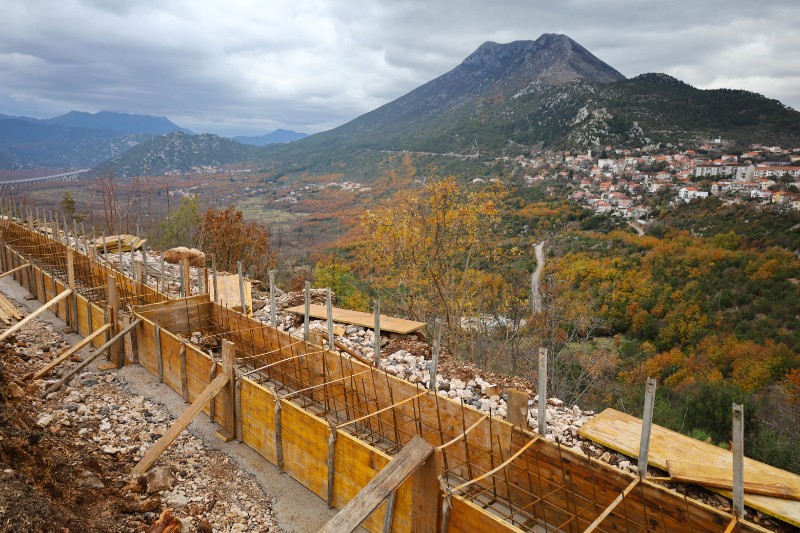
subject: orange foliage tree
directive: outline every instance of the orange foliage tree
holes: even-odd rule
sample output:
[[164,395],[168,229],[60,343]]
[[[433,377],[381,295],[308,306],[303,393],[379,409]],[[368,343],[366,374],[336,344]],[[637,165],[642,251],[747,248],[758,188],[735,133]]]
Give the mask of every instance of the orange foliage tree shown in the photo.
[[496,237],[499,220],[498,199],[496,191],[468,192],[458,186],[454,177],[432,180],[423,195],[407,198],[396,206],[366,212],[362,219],[362,224],[369,238],[364,259],[374,272],[405,297],[398,304],[407,315],[422,321],[441,316],[450,328],[458,324],[461,318],[475,311],[478,306],[485,280],[482,272],[492,270],[499,253]]
[[237,261],[242,261],[243,269],[250,275],[263,280],[266,276],[269,269],[277,263],[277,253],[271,246],[269,229],[256,222],[245,222],[242,212],[230,206],[223,210],[207,209],[203,215],[199,239],[201,248],[206,251],[214,254],[219,269],[234,272],[237,267]]

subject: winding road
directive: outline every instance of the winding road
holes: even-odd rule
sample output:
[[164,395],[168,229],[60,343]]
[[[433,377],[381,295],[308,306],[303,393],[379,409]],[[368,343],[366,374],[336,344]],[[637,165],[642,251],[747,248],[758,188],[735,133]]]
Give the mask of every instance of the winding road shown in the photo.
[[532,275],[531,288],[531,300],[534,315],[542,311],[542,302],[540,288],[540,282],[545,262],[544,247],[546,241],[543,241],[534,245],[536,261],[536,267]]

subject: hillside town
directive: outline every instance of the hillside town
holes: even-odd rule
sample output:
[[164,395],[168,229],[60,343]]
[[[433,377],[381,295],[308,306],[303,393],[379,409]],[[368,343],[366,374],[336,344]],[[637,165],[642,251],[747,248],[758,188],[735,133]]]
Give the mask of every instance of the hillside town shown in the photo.
[[750,145],[748,152],[708,156],[719,152],[720,147],[712,143],[693,149],[682,151],[654,147],[639,149],[605,147],[598,156],[590,150],[582,155],[571,151],[550,153],[534,158],[517,158],[516,162],[526,170],[535,169],[536,173],[526,173],[525,178],[531,184],[559,177],[569,179],[577,189],[570,197],[596,212],[637,220],[645,220],[652,209],[654,198],[674,203],[685,202],[715,196],[725,203],[754,202],[779,209],[800,210],[800,148],[783,148],[775,146]]

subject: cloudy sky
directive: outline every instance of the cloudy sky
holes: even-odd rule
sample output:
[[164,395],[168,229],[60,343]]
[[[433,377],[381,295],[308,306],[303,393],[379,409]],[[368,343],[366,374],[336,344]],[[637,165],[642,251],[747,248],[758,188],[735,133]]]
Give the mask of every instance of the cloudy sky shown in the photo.
[[666,72],[700,88],[730,87],[757,91],[800,110],[800,7],[797,0],[682,0],[660,1],[626,0],[205,0],[0,0],[0,113],[46,118],[74,109],[91,112],[104,110],[161,115],[195,131],[225,134],[261,134],[279,127],[310,133],[332,128],[395,98],[453,68],[483,42],[534,39],[546,32],[567,34],[628,77],[651,71]]

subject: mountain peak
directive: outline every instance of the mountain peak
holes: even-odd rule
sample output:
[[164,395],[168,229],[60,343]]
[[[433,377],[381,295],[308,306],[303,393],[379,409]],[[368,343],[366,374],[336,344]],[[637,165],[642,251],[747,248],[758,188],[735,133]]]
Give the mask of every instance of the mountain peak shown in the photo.
[[534,81],[540,81],[550,85],[554,85],[574,81],[584,81],[592,83],[607,83],[626,79],[623,75],[599,59],[567,35],[546,33],[535,40],[520,40],[504,44],[488,41],[484,43],[462,62],[458,68],[485,70],[487,74],[506,80],[511,87],[525,86]]

